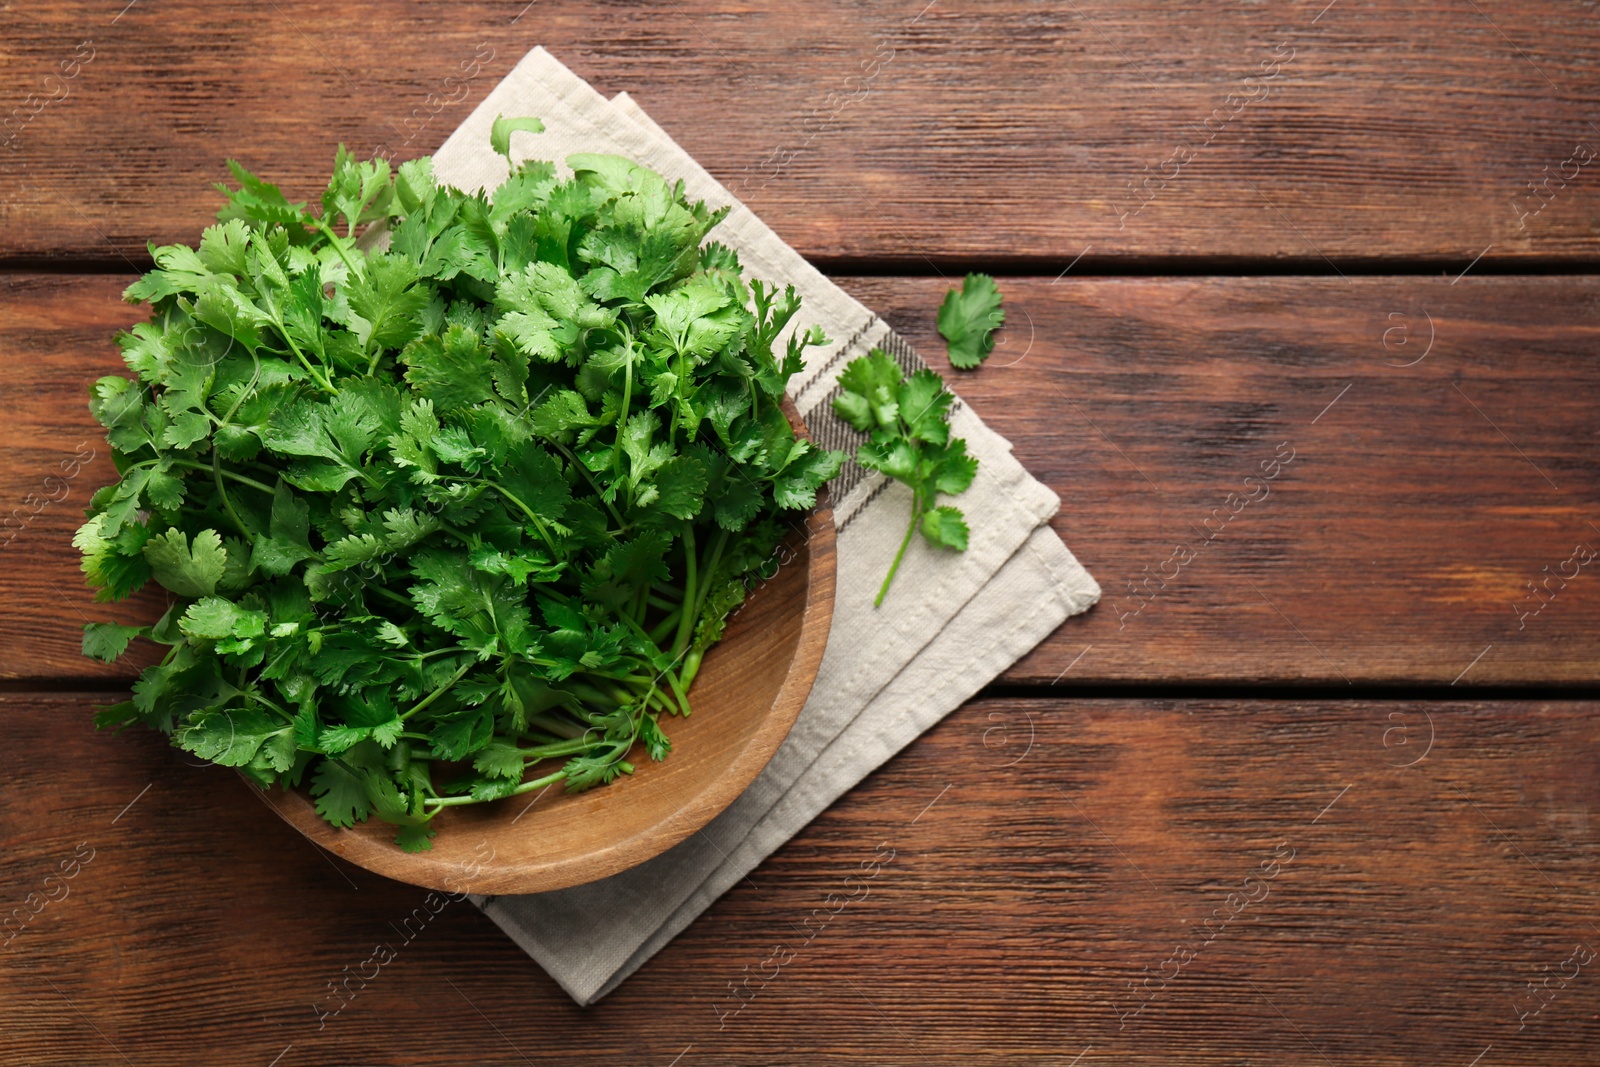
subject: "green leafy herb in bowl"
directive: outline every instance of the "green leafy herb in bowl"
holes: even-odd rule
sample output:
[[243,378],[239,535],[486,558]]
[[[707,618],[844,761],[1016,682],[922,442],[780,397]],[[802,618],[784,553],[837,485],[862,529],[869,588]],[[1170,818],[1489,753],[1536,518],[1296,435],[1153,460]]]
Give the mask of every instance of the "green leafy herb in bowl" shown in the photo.
[[[156,268],[126,290],[152,314],[119,339],[132,377],[102,378],[90,406],[107,431],[121,480],[96,492],[75,542],[101,600],[121,600],[152,580],[172,595],[169,610],[152,626],[89,625],[84,652],[111,662],[138,636],[167,649],[139,678],[130,700],[100,712],[102,727],[139,723],[170,734],[175,745],[259,782],[309,789],[324,820],[345,827],[373,816],[395,825],[403,849],[426,850],[439,812],[561,785],[577,792],[631,772],[636,746],[658,761],[672,749],[664,719],[690,713],[688,693],[703,657],[796,516],[809,510],[843,458],[798,437],[782,407],[785,385],[821,332],[788,328],[799,310],[797,295],[746,278],[735,253],[704,238],[722,217],[648,169],[616,156],[574,155],[566,178],[550,162],[522,162],[493,193],[466,193],[435,182],[429,160],[358,162],[341,148],[319,213],[230,162],[239,186],[197,245],[152,248]],[[539,129],[535,120],[500,121],[492,142],[507,158],[512,131]],[[363,251],[356,238],[373,223],[388,227],[388,250]]]

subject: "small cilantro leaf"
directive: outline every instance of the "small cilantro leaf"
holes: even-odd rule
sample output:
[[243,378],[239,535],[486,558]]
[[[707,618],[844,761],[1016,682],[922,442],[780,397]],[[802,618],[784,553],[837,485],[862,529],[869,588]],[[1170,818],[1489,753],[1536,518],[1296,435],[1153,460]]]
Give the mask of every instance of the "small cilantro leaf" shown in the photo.
[[815,449],[806,442],[798,442],[803,446],[774,478],[774,497],[780,506],[791,509],[806,509],[814,506],[819,488],[838,474],[843,462],[842,453]]
[[419,270],[414,261],[399,255],[382,253],[368,259],[366,274],[350,279],[348,295],[350,309],[369,323],[368,344],[383,349],[403,348],[419,331],[418,315],[433,296],[428,288],[418,284]]
[[502,115],[497,115],[492,124],[490,139],[492,151],[505,157],[511,163],[510,139],[513,132],[543,133],[546,128],[540,119],[531,117],[508,119]]
[[932,543],[960,551],[965,551],[967,547],[969,531],[961,511],[951,506],[940,506],[928,510],[922,515],[921,528],[924,536]]
[[524,762],[521,751],[516,746],[500,741],[496,741],[479,751],[473,760],[472,768],[480,774],[520,782],[524,772]]
[[155,580],[178,595],[188,597],[204,597],[213,594],[226,568],[227,554],[216,530],[203,530],[195,535],[191,544],[182,531],[174,528],[151,538],[143,547],[143,555]]
[[280,482],[274,492],[267,535],[256,539],[252,547],[251,566],[268,575],[279,576],[288,574],[296,564],[316,556],[309,544],[309,506],[291,492],[287,484]]
[[1004,324],[1004,315],[1001,295],[991,275],[973,273],[967,275],[960,290],[950,289],[939,309],[937,323],[939,332],[948,343],[948,355],[952,366],[958,369],[975,369],[986,359],[994,346],[992,333]]
[[179,746],[200,757],[227,767],[243,767],[251,762],[268,738],[291,731],[291,726],[257,709],[233,709],[231,710],[198,712],[175,732],[174,737]]
[[400,359],[407,366],[406,379],[417,393],[431,401],[435,409],[443,413],[483,404],[493,399],[491,355],[472,330],[453,324],[442,334],[422,337],[407,346]]
[[110,622],[89,623],[84,626],[83,654],[109,664],[121,656],[133,638],[146,632],[144,627],[122,625]]
[[222,640],[227,638],[250,639],[260,637],[265,632],[267,617],[263,612],[248,609],[222,597],[210,596],[191,605],[184,614],[179,624],[180,630],[187,636],[205,640]]
[[364,782],[360,776],[335,760],[325,759],[319,764],[313,777],[310,791],[314,799],[316,809],[323,818],[336,827],[349,828],[367,819],[371,812],[371,804]]
[[436,836],[437,831],[423,823],[400,825],[395,840],[397,845],[405,852],[413,853],[431,850],[431,839]]

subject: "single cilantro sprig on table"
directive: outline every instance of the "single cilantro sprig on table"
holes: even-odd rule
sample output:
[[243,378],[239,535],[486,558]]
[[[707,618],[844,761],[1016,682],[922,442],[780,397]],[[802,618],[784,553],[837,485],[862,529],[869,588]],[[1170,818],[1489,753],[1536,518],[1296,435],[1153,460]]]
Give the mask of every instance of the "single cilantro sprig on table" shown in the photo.
[[[548,162],[522,162],[491,196],[438,185],[429,160],[358,162],[341,148],[318,214],[231,162],[239,185],[197,246],[153,247],[156,268],[126,290],[152,314],[119,339],[132,378],[109,376],[94,385],[90,409],[106,427],[121,480],[96,492],[75,541],[100,600],[122,600],[153,579],[171,595],[170,609],[152,626],[88,625],[83,651],[111,662],[141,635],[167,647],[125,701],[100,713],[101,726],[140,723],[170,734],[175,745],[267,785],[308,786],[321,815],[338,827],[376,816],[398,826],[403,848],[426,849],[440,811],[541,789],[558,781],[577,791],[631,772],[635,746],[662,760],[671,748],[660,716],[689,713],[688,693],[702,659],[783,535],[843,459],[797,438],[779,405],[807,347],[825,342],[816,327],[779,340],[800,309],[797,295],[746,280],[735,253],[703,239],[723,214],[685,199],[683,187],[619,156],[573,155],[566,180]],[[497,120],[492,147],[508,156],[512,132],[539,132],[538,120]],[[363,252],[355,237],[373,222],[388,226],[389,249]]]
[[923,367],[908,378],[888,355],[876,348],[848,364],[838,381],[842,392],[834,401],[834,411],[852,427],[870,436],[858,449],[857,460],[864,467],[878,471],[907,485],[912,491],[911,521],[874,604],[881,606],[912,537],[919,528],[931,545],[962,551],[967,547],[969,531],[962,512],[956,507],[937,504],[938,493],[953,495],[966,491],[976,474],[977,459],[967,454],[965,440],[950,436],[949,415],[954,398],[935,371]]
[[947,342],[948,357],[953,367],[963,370],[975,369],[985,361],[994,347],[993,332],[1004,324],[1005,315],[999,290],[992,276],[974,273],[966,275],[961,290],[949,289],[939,309],[937,320],[938,330]]

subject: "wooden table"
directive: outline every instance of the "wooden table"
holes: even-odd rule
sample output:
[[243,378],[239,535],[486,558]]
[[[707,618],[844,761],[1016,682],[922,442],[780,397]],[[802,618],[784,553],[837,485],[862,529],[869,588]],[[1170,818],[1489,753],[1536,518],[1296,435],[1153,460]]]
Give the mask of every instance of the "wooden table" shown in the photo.
[[[1097,0],[879,3],[248,2],[72,2],[0,9],[8,146],[0,155],[0,501],[22,525],[0,559],[2,908],[47,902],[0,950],[0,1064],[417,1064],[1600,1064],[1600,574],[1575,562],[1600,543],[1596,347],[1600,334],[1599,24],[1588,6],[1544,0],[1353,0],[1207,5]],[[138,317],[117,298],[155,241],[192,240],[209,218],[229,154],[308,197],[338,144],[428,153],[527,49],[539,43],[607,93],[625,89],[784,236],[936,359],[933,311],[949,280],[972,268],[1000,273],[1011,321],[995,359],[956,386],[1065,502],[1054,526],[1106,588],[1104,598],[795,837],[604,1003],[582,1010],[469,904],[451,904],[408,941],[396,931],[425,894],[332,861],[255,803],[230,772],[189,765],[155,736],[97,734],[89,713],[130,681],[77,655],[81,622],[108,614],[84,591],[68,541],[89,490],[112,474],[84,404],[86,382],[119,366],[110,335]],[[343,1013],[320,1023],[312,1004],[384,942],[398,954]],[[809,940],[796,932],[864,858],[893,849],[893,861]],[[1245,476],[1284,448],[1295,456],[1266,497],[1233,514]],[[44,478],[80,449],[96,456],[63,495]]]

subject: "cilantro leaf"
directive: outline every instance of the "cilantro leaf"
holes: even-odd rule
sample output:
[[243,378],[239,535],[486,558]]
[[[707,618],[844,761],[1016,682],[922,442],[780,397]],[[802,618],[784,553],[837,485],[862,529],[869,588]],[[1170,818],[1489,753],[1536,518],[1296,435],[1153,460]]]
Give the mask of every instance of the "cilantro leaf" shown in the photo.
[[295,565],[315,555],[309,544],[309,506],[291,492],[287,484],[280,482],[274,491],[267,536],[256,538],[252,546],[251,565],[268,575],[279,576],[288,574]]
[[226,164],[241,188],[235,192],[218,183],[217,189],[229,195],[228,203],[218,213],[218,221],[225,222],[236,219],[261,226],[272,225],[292,226],[307,221],[304,213],[305,203],[290,204],[277,186],[261,180],[235,160],[229,159]]
[[499,741],[495,741],[479,751],[473,760],[473,769],[481,774],[520,782],[524,771],[524,762],[521,751],[514,745]]
[[142,551],[150,532],[143,526],[112,527],[107,520],[109,508],[87,521],[74,535],[73,544],[84,555],[80,565],[90,584],[99,587],[98,600],[123,600],[145,584],[152,573]]
[[563,475],[560,465],[550,453],[530,441],[519,446],[509,458],[503,470],[498,484],[514,497],[518,508],[526,507],[527,514],[545,520],[560,520],[571,498],[571,491]]
[[578,431],[602,425],[605,421],[592,413],[582,395],[573,390],[563,389],[553,393],[536,408],[531,416],[533,433],[550,440],[568,441],[574,437],[573,431]]
[[372,807],[365,784],[360,776],[339,762],[330,759],[320,762],[313,778],[310,791],[315,801],[316,811],[335,827],[349,828],[368,819]]
[[117,376],[108,376],[100,379],[93,388],[90,406],[91,413],[108,431],[108,439],[115,446],[127,452],[136,451],[149,440],[149,434],[144,424],[144,398],[135,381]]
[[413,853],[431,850],[431,840],[438,833],[435,829],[422,823],[403,825],[399,827],[396,838],[396,843],[404,852]]
[[808,442],[800,441],[783,468],[774,478],[774,498],[781,507],[798,510],[814,507],[819,488],[838,474],[843,462],[842,453],[818,450]]
[[426,286],[417,284],[420,274],[417,264],[404,256],[381,253],[368,258],[366,273],[350,280],[348,292],[349,308],[368,323],[368,344],[383,349],[401,348],[417,335],[419,329],[418,316],[433,296]]
[[174,738],[179,746],[200,757],[227,767],[241,767],[249,764],[269,738],[287,733],[293,727],[259,710],[246,708],[229,710],[197,712],[175,732]]
[[1001,295],[991,275],[973,273],[967,275],[960,290],[950,289],[939,309],[937,323],[939,332],[948,343],[948,355],[952,366],[958,369],[974,369],[981,365],[993,349],[992,333],[1004,324],[1004,315]]
[[[678,519],[693,519],[702,508],[708,481],[708,473],[703,463],[691,456],[681,455],[668,460],[655,472],[653,484],[656,492],[653,506]],[[810,506],[784,504],[780,499],[781,506]]]
[[922,515],[921,528],[924,535],[930,542],[959,551],[965,551],[968,543],[968,527],[960,510],[950,506],[940,506],[926,510]]
[[186,597],[204,597],[213,594],[226,566],[227,554],[216,531],[208,529],[195,534],[192,544],[182,531],[175,528],[150,538],[143,548],[143,555],[155,580],[173,592]]
[[354,236],[357,226],[387,216],[386,209],[394,192],[387,159],[359,161],[340,144],[337,152],[333,174],[322,199],[325,220],[331,220],[336,216],[342,216],[346,224],[346,236]]
[[543,133],[546,128],[540,119],[531,117],[508,119],[498,114],[492,123],[490,139],[491,147],[495,153],[505,156],[508,162],[511,163],[510,138],[513,132]]
[[416,392],[431,402],[437,411],[446,412],[475,406],[493,399],[490,352],[484,348],[472,330],[453,324],[442,335],[431,335],[421,338],[407,346],[401,357],[407,368],[405,378]]
[[666,759],[672,748],[671,742],[662,730],[654,716],[645,716],[641,724],[640,736],[651,759],[659,762]]
[[89,623],[84,626],[83,654],[109,664],[121,656],[133,638],[144,633],[145,627],[122,625],[110,622]]
[[186,636],[213,641],[231,638],[249,639],[259,637],[264,633],[267,620],[265,613],[248,609],[222,597],[209,596],[188,607],[178,626]]

